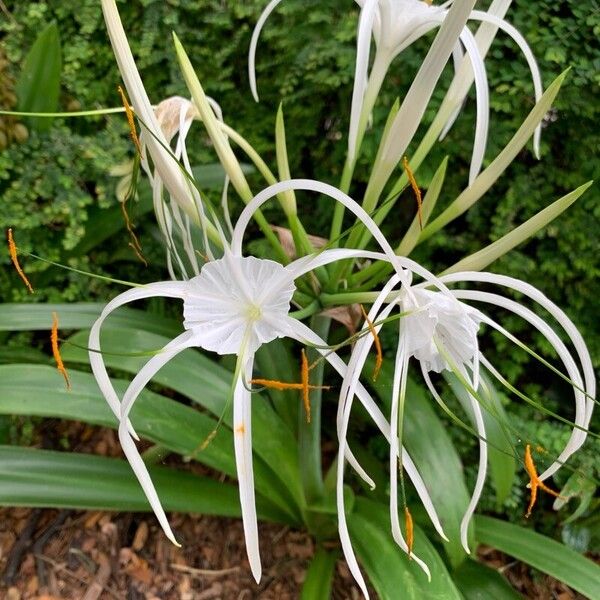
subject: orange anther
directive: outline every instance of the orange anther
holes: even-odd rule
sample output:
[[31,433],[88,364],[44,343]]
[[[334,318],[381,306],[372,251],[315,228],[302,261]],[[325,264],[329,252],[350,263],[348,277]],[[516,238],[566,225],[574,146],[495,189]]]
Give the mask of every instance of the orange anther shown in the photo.
[[308,362],[306,354],[304,349],[302,349],[301,354],[301,370],[302,392],[303,402],[306,414],[307,423],[310,423],[311,419],[311,411],[309,389],[309,373]]
[[8,242],[9,252],[11,260],[18,274],[28,289],[30,293],[35,293],[27,277],[21,267],[18,260],[17,251],[16,245],[14,241],[12,232],[12,228],[8,228],[7,235]]
[[53,356],[55,360],[57,368],[64,378],[66,383],[67,389],[70,390],[71,386],[70,380],[61,356],[58,344],[58,317],[56,312],[52,313],[53,320],[51,332],[51,344]]
[[133,111],[131,107],[124,91],[122,87],[119,85],[117,89],[121,97],[121,100],[124,107],[130,131],[130,136],[133,142],[140,157],[142,156],[141,144],[138,137],[136,128],[135,123]]
[[309,380],[309,372],[310,368],[308,362],[305,352],[303,348],[301,362],[301,383],[284,382],[277,380],[255,378],[250,380],[250,384],[257,385],[264,387],[282,391],[289,390],[301,390],[303,403],[307,417],[307,423],[310,423],[311,418],[310,399],[309,394],[312,389],[330,389],[330,386],[320,386],[310,385]]
[[383,356],[382,349],[379,337],[375,327],[373,323],[369,318],[362,304],[360,307],[364,318],[370,332],[373,337],[376,350],[376,361],[375,366],[372,377],[373,381],[376,381],[383,362]]
[[407,506],[405,506],[405,521],[406,537],[406,541],[408,549],[408,555],[410,560],[412,554],[414,539],[414,529],[412,516]]
[[421,192],[418,185],[413,172],[409,164],[408,160],[405,155],[403,158],[403,167],[407,175],[410,184],[417,201],[417,207],[419,223],[421,229],[423,228],[422,215],[422,199]]
[[533,459],[531,452],[531,447],[528,443],[526,446],[524,459],[525,463],[525,467],[530,479],[530,502],[525,516],[528,518],[531,513],[536,501],[538,488],[558,498],[562,498],[559,493],[558,493],[547,486],[539,478]]
[[241,424],[235,428],[235,433],[238,434],[243,435],[245,432],[245,426],[243,423]]

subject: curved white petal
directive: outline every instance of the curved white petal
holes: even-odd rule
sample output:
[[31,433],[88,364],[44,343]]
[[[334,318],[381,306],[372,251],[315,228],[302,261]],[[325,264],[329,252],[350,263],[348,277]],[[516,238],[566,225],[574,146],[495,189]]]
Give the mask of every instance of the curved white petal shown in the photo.
[[[574,393],[576,405],[575,420],[575,427],[567,444],[559,456],[551,466],[543,472],[543,480],[554,474],[571,455],[579,449],[586,439],[587,433],[582,430],[588,427],[585,395],[581,390],[584,386],[581,375],[573,358],[567,348],[554,331],[544,320],[529,309],[512,300],[493,293],[462,290],[458,290],[453,293],[459,298],[489,303],[506,309],[518,315],[527,321],[542,333],[553,347],[565,366],[569,377],[574,383]],[[495,321],[482,313],[480,313],[483,322],[491,326],[513,342],[519,345],[519,340]]]
[[235,227],[231,245],[232,254],[241,255],[243,235],[254,212],[275,195],[288,190],[302,190],[318,192],[329,196],[346,207],[362,222],[379,244],[390,262],[403,278],[408,276],[399,265],[397,257],[387,239],[373,220],[361,206],[346,194],[333,186],[319,181],[307,179],[294,179],[276,183],[265,188],[248,203],[240,215]]
[[482,57],[479,52],[474,38],[467,26],[461,31],[460,38],[464,45],[472,66],[475,80],[477,113],[474,145],[469,175],[469,185],[471,185],[478,174],[482,165],[486,147],[489,122],[489,92],[486,72]]
[[[474,417],[476,429],[479,439],[480,452],[479,467],[475,486],[471,497],[460,526],[461,543],[466,552],[471,553],[468,544],[468,528],[473,514],[481,495],[487,472],[487,443],[485,437],[485,428],[480,407],[476,399],[469,394],[469,397]],[[429,391],[438,403],[444,403],[434,386],[424,365],[421,362],[421,369],[423,377]]]
[[360,13],[357,37],[357,44],[356,61],[350,118],[350,122],[348,140],[348,159],[351,163],[354,160],[357,150],[356,146],[360,119],[362,110],[367,78],[372,30],[375,13],[380,0],[365,0]]
[[[517,29],[513,26],[499,17],[484,11],[474,10],[471,14],[470,19],[478,20],[489,23],[506,32],[515,42],[523,53],[530,69],[533,83],[536,103],[538,102],[543,93],[542,81],[539,69],[533,53],[530,48],[525,39]],[[536,158],[540,159],[541,122],[536,128],[534,134],[534,151]]]
[[[462,101],[458,103],[456,107],[449,117],[440,134],[438,139],[441,141],[445,138],[447,134],[452,127],[466,103],[466,96]],[[452,52],[453,62],[455,74],[458,73],[463,60],[464,54],[460,42],[458,42]]]
[[464,0],[460,2],[454,3],[446,15],[440,15],[441,27],[433,42],[414,79],[391,126],[381,154],[381,173],[373,173],[372,178],[385,183],[405,152],[419,125],[437,83],[473,7],[475,0]]
[[[90,365],[98,385],[111,409],[117,418],[121,419],[121,404],[108,375],[101,352],[100,333],[103,322],[114,310],[123,305],[140,299],[159,296],[178,298],[183,298],[184,288],[180,282],[158,282],[129,290],[119,295],[107,304],[99,317],[92,326],[88,340]],[[128,425],[133,436],[137,438],[130,424]]]
[[[402,448],[402,460],[408,476],[412,482],[427,513],[435,529],[444,540],[448,541],[426,486],[415,465],[405,448]],[[390,425],[372,397],[359,380],[356,385],[356,395],[375,424],[389,443],[390,440]],[[302,343],[321,347],[326,346],[326,342],[300,321],[288,317],[289,326],[287,336]],[[318,348],[319,352],[344,379],[348,371],[347,365],[336,353],[322,348]]]
[[466,282],[477,282],[490,283],[518,291],[536,302],[551,314],[562,327],[568,336],[576,351],[580,361],[585,383],[585,388],[590,397],[586,401],[586,423],[590,420],[594,405],[593,399],[596,394],[596,382],[594,370],[590,355],[584,340],[576,327],[563,310],[546,297],[540,290],[525,282],[511,277],[484,272],[477,272],[470,271],[448,274],[439,278],[443,283]]
[[129,414],[139,394],[145,386],[160,369],[175,356],[185,349],[195,345],[192,332],[184,332],[164,347],[161,352],[149,360],[138,373],[129,386],[124,395],[121,405],[121,418],[118,432],[120,442],[126,457],[144,492],[165,534],[172,543],[179,546],[172,531],[147,468],[128,430],[127,425]]
[[256,79],[255,60],[256,52],[259,36],[266,21],[270,15],[282,0],[271,0],[265,8],[258,19],[252,34],[248,55],[248,69],[249,81],[252,94],[257,103],[259,100],[257,89]]
[[251,419],[251,395],[245,384],[252,379],[253,361],[253,355],[247,358],[242,355],[239,359],[242,363],[240,373],[235,385],[233,404],[233,423],[235,456],[246,548],[251,570],[256,582],[260,582],[262,572],[259,547],[257,519],[255,502],[252,452]]
[[[470,554],[470,550],[468,544],[468,530],[471,520],[481,496],[486,478],[487,472],[488,450],[486,438],[486,432],[481,407],[476,398],[469,393],[468,395],[474,418],[474,422],[479,439],[479,447],[480,451],[479,460],[479,467],[477,473],[476,481],[469,504],[461,522],[460,529],[461,542],[466,552]],[[475,390],[479,387],[475,381],[471,381],[464,366],[461,370],[461,374],[467,381],[471,387]]]
[[[398,471],[399,441],[398,437],[399,425],[399,403],[404,400],[406,392],[407,373],[409,358],[401,336],[398,345],[395,362],[390,419],[390,451],[389,458],[390,480],[390,502],[389,506],[392,535],[396,543],[401,547],[404,552],[408,553],[409,549],[401,530],[398,509]],[[413,553],[410,555],[426,574],[430,582],[431,574],[426,563]]]

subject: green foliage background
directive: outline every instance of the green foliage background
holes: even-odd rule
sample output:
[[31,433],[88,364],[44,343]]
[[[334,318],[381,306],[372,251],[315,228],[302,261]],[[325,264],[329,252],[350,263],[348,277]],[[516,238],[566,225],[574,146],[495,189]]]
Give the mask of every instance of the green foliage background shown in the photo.
[[[337,184],[343,167],[354,65],[357,6],[349,0],[285,0],[265,27],[258,50],[258,85],[262,103],[255,104],[249,92],[246,57],[252,28],[266,0],[229,1],[215,0],[137,0],[118,4],[150,97],[155,102],[170,95],[186,93],[173,52],[170,33],[176,31],[193,61],[207,92],[221,103],[226,120],[250,141],[274,165],[274,123],[276,106],[283,100],[292,176],[313,177]],[[578,185],[600,175],[598,86],[600,82],[600,8],[595,1],[514,1],[508,17],[529,42],[539,62],[545,86],[569,65],[572,70],[543,129],[541,162],[534,159],[530,145],[491,191],[471,210],[415,252],[418,259],[439,270],[496,239]],[[46,134],[30,129],[27,141],[13,143],[0,154],[0,224],[14,227],[19,246],[53,260],[122,278],[145,282],[164,277],[164,265],[151,217],[138,218],[143,249],[149,253],[150,267],[142,267],[127,246],[127,234],[122,230],[105,244],[81,255],[76,249],[93,229],[101,212],[117,205],[114,191],[117,180],[109,175],[110,168],[133,156],[123,116],[56,120]],[[8,64],[1,84],[11,86],[36,35],[51,21],[57,22],[63,47],[60,110],[89,109],[119,105],[116,87],[120,81],[97,0],[80,0],[76,4],[68,2],[5,2],[14,19],[1,18],[0,33]],[[597,366],[600,362],[597,301],[600,296],[599,192],[597,183],[565,214],[532,241],[492,265],[492,270],[530,281],[567,310],[586,338]],[[514,132],[535,101],[527,65],[511,41],[499,34],[487,62],[492,112],[487,158],[493,158]],[[439,203],[448,203],[466,184],[473,136],[474,104],[472,97],[452,130],[418,174],[423,187],[444,156],[450,154],[449,175]],[[394,63],[374,114],[373,133],[367,135],[352,194],[359,199],[376,147],[377,134],[396,95],[402,97],[426,51],[429,39],[424,39],[402,54]],[[64,301],[106,298],[114,293],[105,284],[27,260],[36,288],[36,300]],[[396,238],[413,217],[414,201],[409,193],[383,225]],[[0,301],[19,301],[28,295],[10,268],[0,270]],[[532,366],[505,349],[497,338],[499,369],[510,378],[517,378]],[[310,233],[327,235],[328,204],[315,212],[304,208]],[[196,162],[215,161],[204,137],[197,138]],[[436,92],[425,119],[431,119],[444,93],[443,84]],[[507,326],[518,334],[522,325],[516,320]],[[0,262],[8,268],[8,255],[2,255]],[[561,403],[559,391],[550,401]]]

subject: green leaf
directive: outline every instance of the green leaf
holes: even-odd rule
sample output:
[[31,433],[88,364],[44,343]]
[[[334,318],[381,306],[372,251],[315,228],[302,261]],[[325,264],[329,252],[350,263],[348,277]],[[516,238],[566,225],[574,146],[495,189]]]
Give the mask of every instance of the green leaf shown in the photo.
[[[424,481],[449,541],[443,547],[453,565],[458,565],[466,556],[460,542],[460,524],[468,504],[470,495],[466,487],[461,460],[443,424],[435,413],[422,388],[409,379],[407,387],[403,433],[403,443],[417,467]],[[393,366],[384,362],[375,389],[389,411],[389,393],[393,380]]]
[[322,548],[319,548],[312,559],[304,579],[300,600],[329,600],[331,596],[331,592],[335,566],[338,557],[337,553],[330,552]]
[[[53,22],[48,25],[38,36],[25,59],[22,70],[15,86],[18,102],[18,111],[35,112],[53,112],[57,111],[60,86],[61,64],[61,48],[57,24]],[[52,126],[52,119],[44,119],[32,118],[27,121],[31,127],[40,131],[46,131]]]
[[[280,102],[277,113],[276,118],[275,138],[276,152],[279,180],[282,181],[291,179],[290,169],[288,159],[284,119],[282,105]],[[282,205],[282,207],[286,215],[296,215],[296,199],[293,190],[289,190],[279,195]]]
[[506,553],[559,580],[590,599],[600,599],[600,566],[566,546],[552,539],[534,532],[528,529],[487,516],[475,516],[476,536],[478,541]]
[[[25,415],[70,419],[113,428],[117,427],[117,421],[103,397],[92,374],[69,370],[73,390],[67,391],[60,376],[54,368],[34,365],[0,365],[0,414]],[[144,389],[133,409],[131,417],[133,425],[140,436],[184,456],[192,456],[200,462],[233,477],[237,476],[233,455],[233,434],[228,427],[223,426],[204,450],[200,450],[198,446],[215,430],[216,420],[193,409]],[[288,515],[287,520],[295,523],[299,518],[294,503],[271,468],[259,457],[254,456],[255,488]],[[121,397],[130,382],[113,378],[114,388]]]
[[485,170],[480,173],[471,185],[464,190],[439,216],[426,226],[420,234],[419,243],[423,242],[437,231],[462,214],[481,198],[491,187],[510,164],[532,135],[535,129],[549,110],[569,70],[565,70],[551,84],[523,122],[518,130],[506,146]]
[[[204,407],[217,417],[221,416],[231,392],[232,373],[197,351],[189,349],[168,362],[153,378],[154,382],[176,391]],[[300,485],[298,455],[294,435],[267,402],[257,393],[254,397],[252,412],[254,452],[269,464],[286,491],[290,493],[297,505],[301,505],[303,497]],[[156,335],[128,325],[113,329],[110,321],[102,333],[102,348],[106,365],[135,375],[148,360],[148,356],[124,356],[110,353],[121,353],[158,350],[167,344],[171,338]],[[87,351],[73,346],[65,346],[62,353],[64,361],[88,363]],[[69,340],[82,346],[87,346],[88,332],[79,332]],[[227,410],[223,421],[231,427],[232,421],[231,410]],[[287,400],[293,402],[298,400],[292,396]]]
[[[481,385],[479,391],[482,402],[480,403],[486,432],[486,438],[490,443],[488,447],[488,459],[492,482],[495,488],[497,505],[500,507],[511,491],[517,468],[517,462],[514,455],[515,435],[510,433],[509,417],[504,409],[500,397],[491,380],[482,369],[480,373]],[[443,374],[472,422],[474,422],[468,393],[455,375],[447,371]]]
[[[61,330],[80,329],[90,328],[99,316],[105,305],[104,303],[70,303],[64,304],[30,303],[6,303],[0,305],[0,331],[15,331],[50,330],[52,326],[52,313],[56,312],[59,318],[59,326]],[[138,328],[161,335],[174,337],[183,330],[181,321],[164,317],[139,310],[128,308],[121,308],[113,314],[108,322],[113,327],[128,326],[132,328]]]
[[[151,511],[150,506],[136,478],[127,462],[122,460],[78,453],[58,452],[11,446],[0,446],[0,505],[83,509],[90,510]],[[165,510],[236,517],[240,516],[239,494],[235,486],[206,477],[162,467],[150,467],[149,471]],[[280,516],[260,497],[257,501],[260,518],[271,520],[275,516]]]
[[508,582],[498,571],[472,560],[467,560],[456,570],[452,572],[452,577],[458,588],[466,600],[518,600],[523,598]]
[[[256,370],[261,378],[283,381],[299,381],[298,365],[290,354],[289,346],[284,339],[277,339],[260,347],[256,355]],[[298,411],[300,404],[297,400],[297,396],[271,388],[264,391],[270,398],[276,412],[286,424],[291,432],[297,437],[298,423]]]
[[481,271],[490,264],[507,253],[515,247],[530,238],[556,218],[576,201],[594,182],[590,181],[580,186],[573,191],[546,207],[528,220],[488,246],[464,258],[445,270],[442,274],[446,274],[464,271]]
[[428,566],[431,572],[432,580],[428,582],[426,575],[416,563],[408,558],[407,554],[396,545],[390,533],[389,506],[373,502],[357,497],[354,512],[347,518],[353,545],[359,559],[379,597],[383,600],[392,600],[400,597],[404,600],[421,600],[425,598],[429,600],[463,600],[456,588],[440,556],[418,527],[414,528],[414,551]]

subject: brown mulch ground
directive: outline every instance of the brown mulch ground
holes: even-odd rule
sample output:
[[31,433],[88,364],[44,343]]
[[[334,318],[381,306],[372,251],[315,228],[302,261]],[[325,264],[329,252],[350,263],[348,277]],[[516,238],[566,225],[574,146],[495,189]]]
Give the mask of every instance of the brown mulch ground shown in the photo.
[[[242,525],[238,519],[181,514],[170,514],[170,522],[182,542],[182,548],[177,548],[168,541],[152,515],[145,513],[126,513],[63,511],[44,509],[0,508],[0,600],[238,600],[290,600],[298,598],[306,569],[316,549],[310,535],[279,525],[259,523],[263,576],[259,586],[253,580],[246,557]],[[524,597],[538,600],[586,600],[561,583],[541,574],[533,575],[527,566],[489,548],[479,547],[479,559],[501,572]],[[60,434],[73,450],[111,456],[121,454],[114,431],[78,424],[53,423],[52,437]],[[340,560],[337,564],[332,596],[334,600],[358,600],[361,596],[344,562]],[[196,463],[191,470],[206,471]]]
[[[171,523],[183,538],[183,548],[176,548],[167,540],[151,515],[125,513],[89,512],[0,508],[0,598],[8,600],[203,600],[219,599],[248,600],[257,598],[268,600],[291,600],[299,597],[304,574],[314,550],[314,544],[307,534],[276,525],[260,524],[263,577],[260,585],[256,585],[251,575],[245,554],[243,531],[239,520],[213,517],[172,514]],[[478,552],[485,563],[499,570],[525,598],[544,600],[585,600],[563,584],[546,576],[532,577],[529,567],[494,550],[484,547]],[[338,561],[333,596],[336,600],[361,598],[343,561]]]
[[[263,577],[260,585],[255,585],[246,559],[242,526],[238,520],[177,514],[171,515],[171,522],[182,537],[183,547],[179,550],[167,540],[150,515],[22,509],[0,509],[0,570],[3,574],[0,597],[9,600],[143,600],[278,599],[285,600],[298,598],[304,574],[315,548],[308,535],[285,527],[265,524],[260,525]],[[360,598],[347,569],[341,561],[337,569],[334,598]],[[26,542],[23,553],[19,552],[19,545]]]

